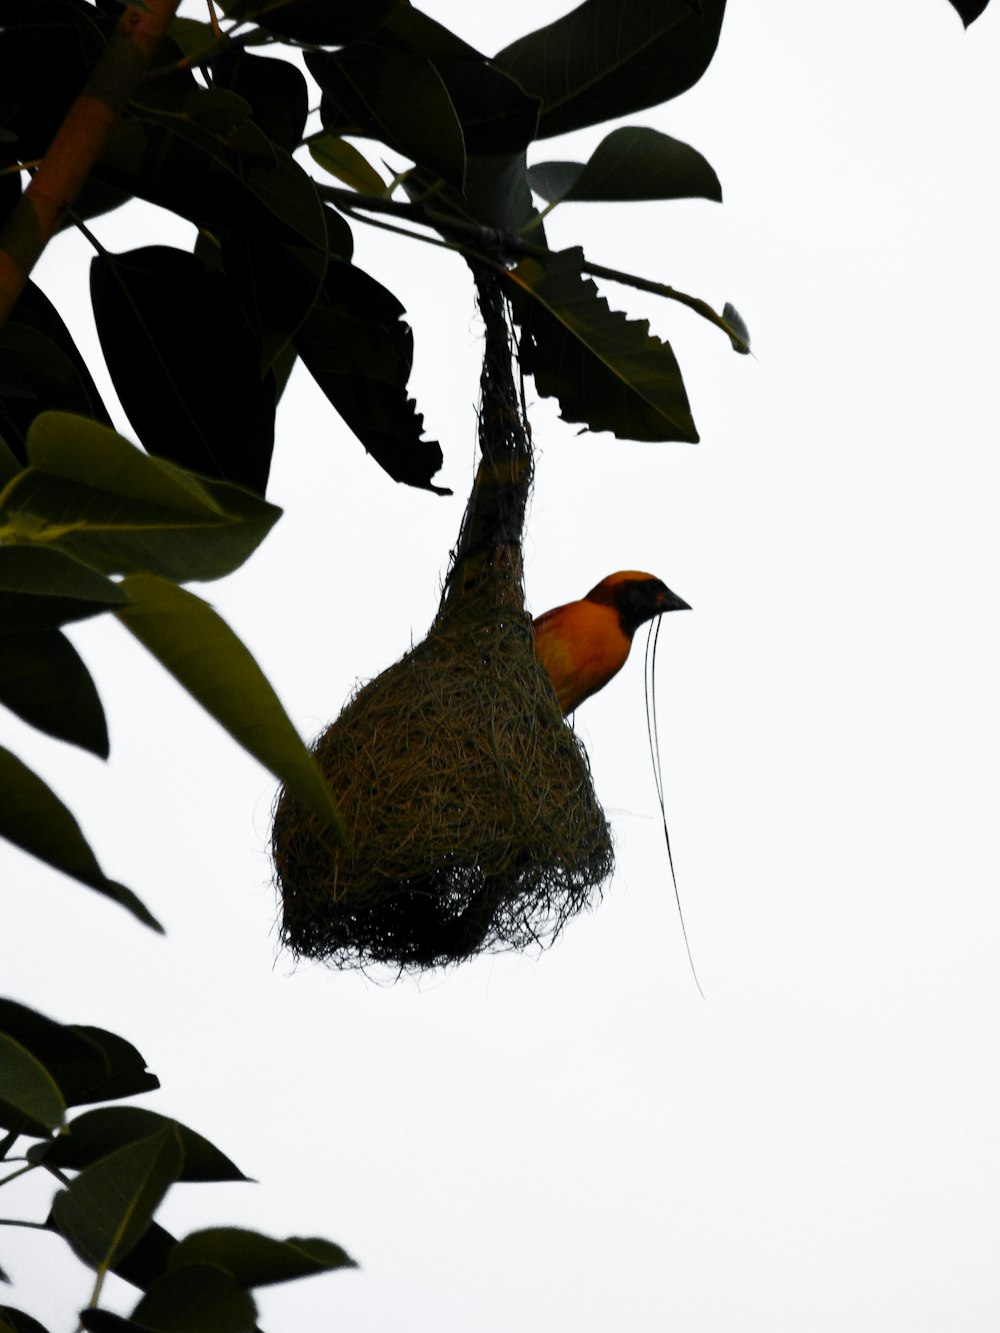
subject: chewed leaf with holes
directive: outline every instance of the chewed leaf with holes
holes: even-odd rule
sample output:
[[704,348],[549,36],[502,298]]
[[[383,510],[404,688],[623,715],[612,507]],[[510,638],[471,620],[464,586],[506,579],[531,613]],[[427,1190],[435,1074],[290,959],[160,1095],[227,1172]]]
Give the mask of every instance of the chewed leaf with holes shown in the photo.
[[698,440],[681,374],[670,345],[650,334],[648,322],[631,320],[612,309],[581,270],[583,251],[576,249],[553,253],[544,260],[525,259],[506,277],[507,287],[522,332],[521,357],[524,370],[533,376],[539,393],[558,398],[563,419],[583,424],[592,431],[611,430],[617,437],[643,441],[684,441],[694,443]]

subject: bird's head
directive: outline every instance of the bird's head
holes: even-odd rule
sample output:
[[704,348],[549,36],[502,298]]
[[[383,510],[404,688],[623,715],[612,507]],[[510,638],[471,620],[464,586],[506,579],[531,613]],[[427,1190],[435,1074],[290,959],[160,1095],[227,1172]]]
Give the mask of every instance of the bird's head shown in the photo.
[[658,577],[639,571],[619,571],[605,578],[588,593],[586,600],[614,607],[618,612],[622,629],[630,638],[641,624],[668,611],[690,609],[690,605],[674,593]]

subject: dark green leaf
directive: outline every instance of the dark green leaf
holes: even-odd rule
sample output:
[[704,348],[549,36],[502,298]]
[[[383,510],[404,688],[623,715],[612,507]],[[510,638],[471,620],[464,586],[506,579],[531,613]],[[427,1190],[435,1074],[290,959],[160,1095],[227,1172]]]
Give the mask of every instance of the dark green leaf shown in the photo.
[[106,759],[109,749],[105,716],[93,680],[78,653],[66,637],[58,629],[5,634],[0,651],[0,702],[24,721],[49,735],[77,744]]
[[512,155],[477,157],[470,157],[467,170],[465,196],[475,218],[487,225],[516,235],[531,226],[531,239],[536,244],[545,245],[545,231],[538,223],[539,215],[533,203],[527,177],[526,156],[523,151]]
[[96,1082],[107,1075],[107,1062],[101,1049],[83,1033],[70,1026],[62,1025],[31,1009],[14,1001],[0,999],[0,1031],[15,1040],[42,1064],[56,1083],[66,1105],[73,1105],[79,1100],[76,1095],[81,1087]]
[[4,439],[0,436],[0,489],[15,476],[22,466],[22,462],[7,444]]
[[129,1252],[114,1264],[113,1271],[124,1280],[143,1291],[147,1290],[166,1273],[170,1254],[177,1242],[175,1238],[154,1220]]
[[375,195],[385,195],[386,187],[381,177],[355,147],[345,140],[332,134],[326,133],[309,142],[309,151],[314,160],[327,172],[359,192]]
[[607,135],[586,164],[550,162],[528,168],[528,179],[532,189],[548,202],[563,201],[632,201],[701,197],[722,202],[721,186],[714,171],[704,157],[688,145],[650,128],[630,127],[616,130]]
[[187,110],[152,106],[137,108],[136,116],[123,118],[114,127],[95,171],[96,179],[169,209],[207,230],[230,227],[277,242],[310,244],[322,250],[325,238],[320,200],[310,176],[289,154],[272,143],[254,122],[247,120],[227,135],[215,134],[198,121],[196,95]]
[[329,259],[344,262],[350,262],[353,253],[354,243],[353,234],[347,221],[334,207],[325,205],[323,210],[325,223],[327,228],[327,254]]
[[179,1180],[191,1182],[220,1181],[244,1181],[248,1178],[210,1141],[180,1123],[143,1108],[130,1107],[102,1107],[76,1116],[56,1139],[38,1145],[29,1151],[30,1159],[63,1169],[82,1170],[109,1153],[129,1143],[148,1137],[158,1129],[172,1124],[179,1135],[184,1154],[184,1167]]
[[155,1282],[133,1311],[132,1318],[139,1327],[158,1333],[254,1333],[257,1311],[251,1295],[239,1285],[231,1274],[215,1266],[197,1265],[170,1272]]
[[52,1209],[52,1221],[83,1262],[96,1269],[106,1269],[127,1253],[147,1228],[156,1209],[183,1169],[183,1154],[177,1133],[169,1124],[148,1138],[122,1147],[84,1170],[67,1188],[55,1196]]
[[445,85],[461,125],[466,149],[469,154],[499,155],[516,153],[526,148],[535,136],[539,110],[539,99],[527,96],[517,83],[482,54],[437,21],[410,5],[400,4],[371,38],[370,43],[388,51],[423,57],[431,63]]
[[292,153],[301,142],[308,112],[308,88],[302,72],[286,60],[252,55],[237,44],[224,49],[212,66],[215,84],[232,90],[244,98],[251,107],[254,120],[272,142]]
[[[126,596],[119,586],[68,554],[45,546],[0,545],[0,627],[7,632],[44,630],[102,613],[127,601]],[[29,511],[19,511],[13,499],[13,488],[20,484],[23,473],[0,497],[0,528],[24,540],[43,531],[43,522]]]
[[0,1033],[0,1101],[23,1119],[51,1130],[62,1124],[66,1107],[58,1086],[46,1068],[27,1050],[10,1036]]
[[[258,356],[257,373],[267,375],[300,326],[317,298],[327,267],[327,254],[307,245],[291,245],[248,236],[238,232],[219,231],[221,261],[232,292],[254,337]],[[353,241],[347,222],[326,208],[323,214],[335,217],[337,247],[346,244],[348,257]],[[272,395],[277,398],[274,376],[267,376]]]
[[967,28],[984,12],[989,0],[949,0],[962,19],[963,25]]
[[131,890],[105,876],[71,812],[41,779],[9,751],[0,748],[0,836],[78,881],[119,903],[145,924],[158,931],[163,929]]
[[131,600],[119,619],[178,681],[238,742],[295,793],[299,801],[339,829],[339,816],[318,768],[251,654],[210,606],[183,588],[151,575],[131,575],[122,583]]
[[338,45],[357,40],[374,30],[401,0],[366,0],[362,5],[356,0],[291,0],[287,3],[270,7],[259,0],[223,0],[222,9],[231,17],[252,20],[269,31],[307,43],[319,45]]
[[305,56],[307,67],[324,93],[321,112],[324,127],[334,133],[353,132],[378,140],[461,189],[464,181],[466,147],[461,125],[445,85],[431,61],[419,55],[389,51],[365,44],[344,49],[336,54],[317,52]]
[[[545,245],[545,233],[528,184],[525,152],[496,156],[469,156],[464,195],[422,170],[416,169],[403,176],[402,184],[409,198],[422,207],[432,223],[439,217],[443,224],[453,218],[516,234],[530,231],[532,243]],[[444,224],[438,228],[447,239],[452,235]]]
[[87,222],[91,219],[108,213],[128,203],[132,197],[131,192],[100,181],[91,176],[85,181],[74,201],[72,215],[64,215],[56,231],[68,230],[75,225],[76,220]]
[[9,1306],[0,1306],[0,1333],[25,1333],[48,1333],[44,1326],[37,1320],[21,1311]]
[[43,1064],[58,1085],[67,1107],[110,1099],[156,1089],[159,1085],[158,1079],[146,1070],[144,1059],[133,1046],[122,1038],[99,1028],[77,1025],[62,1025],[14,1001],[0,1000],[0,1031],[13,1038]]
[[517,40],[497,55],[495,61],[531,95],[542,99],[538,137],[560,134],[660,104],[689,89],[705,73],[717,46],[726,0],[704,0],[696,5],[684,0],[584,0],[583,4],[556,21]]
[[141,1326],[131,1321],[110,1311],[98,1308],[88,1308],[80,1312],[79,1317],[80,1325],[89,1333],[147,1333]]
[[742,354],[748,354],[750,350],[750,335],[747,325],[738,311],[732,304],[727,302],[724,307],[722,317],[733,330],[730,337],[734,350]]
[[[153,571],[178,580],[211,580],[233,571],[254,551],[282,511],[238,486],[193,475],[165,460],[153,459],[111,430],[81,418],[49,412],[36,419],[29,435],[29,468],[18,475],[0,497],[0,521],[22,531],[26,539],[56,543],[60,551],[0,546],[0,590],[4,585],[4,563],[12,565],[8,585],[21,572],[9,557],[16,551],[31,551],[38,568],[33,588],[23,573],[25,590],[44,594],[47,572],[55,594],[65,596],[87,588],[82,569],[93,585],[92,596],[104,595],[107,605],[121,605],[127,600],[124,590],[69,557],[75,556],[105,572]],[[80,611],[73,617],[59,603],[55,609],[65,620],[94,612]],[[37,558],[44,553],[51,558],[48,570]]]
[[163,246],[151,246],[114,257],[106,253],[94,257],[91,268],[91,296],[102,349],[124,409],[147,450],[204,474],[235,482],[264,494],[273,446],[275,389],[273,377],[259,374],[260,352],[231,286],[222,273],[210,271],[195,256]]
[[104,1071],[99,1078],[79,1083],[67,1097],[68,1105],[75,1105],[113,1100],[157,1089],[160,1085],[158,1078],[147,1070],[145,1059],[133,1045],[119,1035],[98,1027],[73,1024],[70,1029],[97,1048],[104,1057]]
[[442,453],[437,442],[422,439],[423,420],[406,391],[412,360],[412,334],[402,318],[406,311],[389,291],[353,265],[331,262],[320,299],[295,337],[296,351],[325,394],[376,461],[397,481],[447,494],[430,481],[442,464]]
[[10,0],[5,0],[0,93],[0,123],[17,137],[21,161],[42,157],[104,47],[102,28],[110,25],[97,11],[53,0],[31,0],[16,23],[9,21]]
[[508,275],[507,286],[521,330],[521,359],[524,370],[533,376],[539,394],[558,397],[563,420],[583,423],[592,431],[610,430],[620,438],[649,441],[681,440],[694,443],[698,440],[680,373],[670,346],[649,334],[648,321],[633,321],[610,309],[592,282],[581,275],[582,250],[576,249],[555,253],[544,262],[526,258]]
[[357,1266],[340,1246],[320,1238],[291,1237],[286,1240],[278,1240],[256,1232],[235,1228],[211,1228],[193,1233],[179,1242],[172,1252],[170,1260],[171,1272],[193,1264],[215,1264],[233,1274],[241,1286],[249,1288],[292,1280],[326,1271]]
[[52,409],[70,411],[93,417],[110,425],[110,419],[90,372],[69,331],[54,306],[35,284],[29,281],[17,302],[9,319],[0,330],[0,427],[9,445],[16,450],[24,462],[24,443],[30,423],[39,412]]

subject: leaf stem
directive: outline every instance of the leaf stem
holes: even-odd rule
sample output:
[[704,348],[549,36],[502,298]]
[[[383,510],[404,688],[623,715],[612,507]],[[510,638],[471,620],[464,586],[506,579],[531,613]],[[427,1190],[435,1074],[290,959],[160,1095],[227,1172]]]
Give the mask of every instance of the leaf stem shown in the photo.
[[0,1180],[0,1187],[37,1168],[37,1163],[33,1162],[29,1162],[24,1166],[19,1168]]

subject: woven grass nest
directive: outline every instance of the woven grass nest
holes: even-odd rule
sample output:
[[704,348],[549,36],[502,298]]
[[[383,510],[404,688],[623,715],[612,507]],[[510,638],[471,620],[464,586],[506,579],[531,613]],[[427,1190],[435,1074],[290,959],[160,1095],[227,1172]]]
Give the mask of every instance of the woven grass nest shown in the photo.
[[282,896],[282,939],[295,954],[344,967],[386,963],[400,969],[433,967],[489,952],[551,942],[569,918],[591,903],[614,868],[609,829],[593,788],[586,752],[560,712],[550,680],[535,656],[530,618],[524,608],[520,539],[531,474],[531,444],[511,368],[511,347],[506,315],[495,279],[481,272],[476,274],[486,331],[480,422],[482,458],[436,618],[425,640],[359,691],[313,746],[340,811],[347,831],[347,845],[284,790],[276,803],[272,840],[275,877]]

